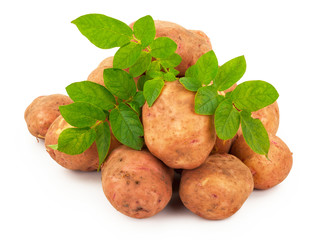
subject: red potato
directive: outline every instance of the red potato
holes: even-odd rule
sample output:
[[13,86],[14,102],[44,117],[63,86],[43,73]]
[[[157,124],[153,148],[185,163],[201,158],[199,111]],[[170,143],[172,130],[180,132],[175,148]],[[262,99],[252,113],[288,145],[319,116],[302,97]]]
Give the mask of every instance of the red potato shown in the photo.
[[[155,20],[156,34],[156,38],[161,37],[168,37],[175,41],[177,45],[176,53],[182,57],[182,62],[175,68],[180,72],[179,76],[184,76],[186,71],[190,66],[194,65],[199,58],[204,54],[212,49],[211,43],[208,37],[204,32],[197,30],[188,30],[181,26],[175,23],[165,21]],[[132,28],[135,23],[131,23],[129,26]]]
[[131,149],[126,146],[121,146],[113,151],[102,167],[102,185],[104,193],[111,204],[120,212],[130,217],[137,218],[145,218],[153,216],[165,208],[172,196],[172,182],[174,173],[173,170],[167,167],[146,150],[138,151]]
[[[95,142],[91,147],[81,154],[75,155],[69,155],[49,147],[49,145],[54,145],[58,143],[58,139],[61,132],[65,129],[71,127],[63,118],[62,116],[59,116],[52,124],[49,129],[45,139],[45,145],[47,151],[50,155],[57,163],[66,168],[71,170],[90,171],[97,170],[99,165],[99,158],[96,145]],[[110,153],[116,148],[121,145],[111,133],[111,143],[110,147],[109,152]]]
[[144,129],[144,137],[146,145],[151,153],[165,163],[168,167],[175,168],[192,169],[201,165],[208,156],[213,148],[215,141],[215,132],[213,116],[199,115],[194,112],[194,103],[195,93],[187,90],[177,81],[173,82],[165,82],[165,85],[159,97],[154,103],[152,107],[149,107],[146,102],[142,110],[142,117]]
[[277,185],[283,181],[288,175],[292,167],[293,161],[292,153],[286,144],[278,137],[269,133],[270,143],[270,149],[268,153],[269,161],[264,155],[260,155],[256,153],[247,145],[243,136],[239,137],[233,144],[231,149],[231,153],[241,159],[244,163],[252,172],[254,181],[254,185],[256,189],[268,189],[273,187]]
[[250,171],[239,159],[232,155],[226,154],[215,154],[209,156],[205,162],[198,168],[190,170],[183,170],[180,184],[179,193],[181,199],[184,205],[192,212],[204,218],[213,220],[220,219],[224,219],[231,216],[240,209],[253,190],[253,179]]
[[25,111],[24,116],[26,122],[28,127],[29,132],[35,137],[44,139],[49,128],[53,121],[60,115],[59,106],[64,105],[71,104],[73,101],[67,96],[60,94],[52,94],[54,95],[41,96],[37,98],[29,105]]

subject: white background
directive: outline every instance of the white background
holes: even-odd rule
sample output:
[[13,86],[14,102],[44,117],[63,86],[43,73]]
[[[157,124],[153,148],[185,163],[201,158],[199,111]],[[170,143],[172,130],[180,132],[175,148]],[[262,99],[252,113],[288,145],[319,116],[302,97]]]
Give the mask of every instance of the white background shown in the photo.
[[[24,1],[0,1],[0,12],[1,133],[0,214],[0,239],[191,239],[288,239],[296,237],[307,239],[320,239],[321,213],[320,182],[321,157],[317,154],[320,147],[320,75],[321,63],[320,8],[317,1],[221,1],[115,1]],[[277,187],[264,191],[255,191],[235,215],[223,221],[205,220],[191,213],[174,199],[161,213],[151,218],[142,220],[132,219],[121,214],[112,208],[102,192],[100,174],[96,172],[86,173],[70,171],[62,168],[46,154],[42,140],[38,143],[28,132],[23,116],[25,109],[33,99],[40,95],[65,93],[64,88],[71,82],[85,80],[91,71],[106,57],[114,52],[97,48],[81,35],[71,21],[86,13],[102,13],[129,23],[149,13],[155,19],[173,21],[189,29],[202,29],[210,38],[220,64],[240,55],[245,55],[248,68],[243,80],[264,80],[270,82],[278,89],[280,96],[278,101],[281,115],[278,135],[285,141],[293,152],[294,160],[293,168],[287,179]]]

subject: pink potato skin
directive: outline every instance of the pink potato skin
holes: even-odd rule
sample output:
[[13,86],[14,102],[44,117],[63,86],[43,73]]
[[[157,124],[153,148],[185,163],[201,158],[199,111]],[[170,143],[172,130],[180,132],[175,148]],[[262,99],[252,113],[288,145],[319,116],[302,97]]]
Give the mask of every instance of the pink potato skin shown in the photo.
[[53,121],[60,115],[59,106],[64,105],[71,104],[73,101],[67,96],[60,94],[52,94],[54,95],[41,96],[33,100],[33,102],[29,105],[25,111],[24,116],[29,132],[35,137],[44,139],[49,128]]
[[120,212],[132,218],[147,218],[152,216],[163,210],[170,200],[172,195],[172,181],[174,172],[157,159],[146,150],[138,151],[131,149],[126,146],[121,146],[112,152],[102,167],[102,185],[104,193],[111,204]]
[[250,171],[239,159],[232,155],[226,154],[215,154],[209,156],[201,166],[195,169],[189,170],[183,170],[180,184],[179,193],[181,199],[186,208],[203,218],[213,220],[224,219],[231,216],[240,209],[253,190],[253,179]]
[[252,172],[254,181],[254,185],[256,189],[268,189],[273,187],[277,185],[283,181],[288,175],[292,167],[293,161],[292,153],[286,144],[278,137],[269,133],[270,143],[270,148],[268,153],[269,161],[265,156],[256,153],[247,145],[243,136],[240,136],[233,144],[230,153],[236,156],[241,159],[244,163]]
[[187,90],[177,81],[172,82],[165,82],[165,85],[159,97],[150,108],[147,103],[143,106],[142,115],[144,130],[144,136],[146,145],[151,153],[162,161],[168,166],[172,168],[192,169],[201,165],[209,155],[215,143],[215,132],[213,116],[197,115],[194,110],[194,103],[195,93]]
[[[180,72],[179,76],[184,76],[186,71],[190,66],[194,65],[200,56],[213,49],[211,43],[208,37],[204,32],[197,30],[188,30],[181,26],[175,23],[169,22],[167,21],[155,20],[156,34],[156,38],[161,37],[168,37],[175,41],[177,45],[176,53],[182,57],[182,61],[179,66],[175,68]],[[129,25],[133,29],[134,22]]]
[[[62,166],[68,169],[72,170],[89,171],[93,171],[98,169],[99,163],[99,158],[96,145],[95,142],[91,147],[81,154],[75,155],[69,155],[49,147],[49,145],[54,145],[58,143],[58,139],[61,132],[65,129],[71,127],[63,118],[62,116],[59,116],[52,124],[49,129],[45,139],[46,150],[55,161]],[[109,152],[110,153],[116,148],[121,145],[111,133],[111,142]]]

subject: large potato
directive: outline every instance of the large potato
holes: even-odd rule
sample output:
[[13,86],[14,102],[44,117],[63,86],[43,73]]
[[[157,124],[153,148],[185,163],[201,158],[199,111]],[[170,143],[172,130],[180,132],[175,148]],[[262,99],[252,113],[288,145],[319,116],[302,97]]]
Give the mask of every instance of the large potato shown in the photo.
[[47,134],[48,129],[54,120],[60,115],[59,106],[64,105],[71,104],[72,100],[67,96],[60,94],[52,94],[54,95],[42,96],[37,98],[29,105],[25,111],[24,116],[29,132],[34,136],[38,138],[45,138],[46,132]]
[[194,110],[194,103],[195,93],[187,90],[177,81],[172,82],[165,82],[165,85],[159,97],[154,103],[152,107],[149,107],[146,102],[142,110],[142,116],[144,128],[144,134],[145,142],[150,152],[165,163],[168,167],[175,168],[191,169],[197,167],[203,163],[213,148],[215,141],[215,132],[213,116],[197,115]]
[[[274,102],[274,103],[266,107],[254,112],[252,112],[252,117],[260,119],[262,123],[266,129],[268,133],[275,135],[277,132],[279,125],[279,108],[277,102]],[[238,131],[237,135],[240,136],[242,135],[242,131],[241,126]]]
[[[182,57],[182,62],[175,68],[180,72],[179,76],[184,76],[186,71],[190,66],[194,65],[199,58],[201,56],[212,49],[212,47],[209,39],[205,33],[201,31],[197,30],[188,30],[178,24],[166,21],[155,20],[156,34],[156,38],[161,37],[168,37],[175,41],[177,45],[176,53]],[[128,26],[133,27],[134,23],[133,23]]]
[[278,137],[269,133],[270,143],[270,148],[268,154],[269,159],[262,155],[256,153],[247,145],[243,136],[239,137],[233,144],[231,149],[231,153],[239,158],[243,161],[245,165],[249,167],[253,175],[255,189],[268,189],[282,182],[288,175],[292,167],[293,161],[292,153],[286,144]]
[[226,154],[215,154],[209,156],[205,162],[198,168],[191,170],[183,170],[179,191],[180,197],[183,203],[189,210],[202,217],[208,219],[223,219],[229,217],[239,210],[253,190],[253,179],[250,171],[239,159],[232,155]]
[[[49,145],[54,145],[58,143],[58,139],[61,132],[65,129],[71,127],[63,118],[61,115],[51,125],[46,136],[45,141],[46,150],[55,161],[62,166],[68,169],[75,170],[86,171],[90,171],[97,170],[99,163],[99,158],[96,145],[95,142],[91,147],[81,154],[75,155],[69,155],[49,147]],[[110,153],[116,148],[121,145],[111,133],[111,142],[109,152]]]
[[172,188],[173,170],[167,167],[147,151],[138,151],[131,149],[126,146],[121,146],[112,152],[102,167],[102,185],[104,193],[111,204],[120,212],[130,217],[137,218],[145,218],[153,216],[162,210],[170,200],[172,195]]

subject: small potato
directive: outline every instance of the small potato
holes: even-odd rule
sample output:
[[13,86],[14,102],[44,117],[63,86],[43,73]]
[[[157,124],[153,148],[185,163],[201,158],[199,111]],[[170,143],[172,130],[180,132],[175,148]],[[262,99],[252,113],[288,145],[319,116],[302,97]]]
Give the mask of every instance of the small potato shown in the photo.
[[140,151],[133,150],[126,146],[121,146],[113,151],[102,167],[102,185],[104,193],[111,204],[120,212],[130,217],[137,218],[145,218],[153,216],[165,208],[165,207],[170,200],[172,195],[172,182],[174,174],[173,170],[168,168],[160,161],[147,151],[144,150]]
[[231,149],[231,153],[241,159],[244,163],[251,171],[253,175],[255,189],[268,189],[282,182],[288,175],[292,167],[293,161],[292,153],[285,143],[278,137],[269,133],[270,143],[270,148],[268,153],[269,161],[265,156],[256,153],[247,145],[243,136],[239,137],[233,144]]
[[209,156],[201,166],[192,170],[183,170],[179,191],[180,198],[185,206],[191,211],[204,218],[213,220],[222,219],[229,217],[239,210],[253,190],[253,181],[251,172],[239,159],[232,155],[226,154],[215,154]]
[[215,141],[215,132],[213,116],[200,115],[195,113],[194,106],[195,93],[187,90],[177,81],[172,82],[165,82],[165,85],[159,97],[154,103],[152,107],[149,107],[146,102],[142,110],[142,117],[144,128],[144,136],[146,145],[151,153],[162,161],[168,166],[172,168],[192,169],[201,165],[208,156],[213,148]]
[[[182,57],[182,61],[176,69],[180,72],[179,76],[184,76],[186,71],[190,66],[194,65],[199,58],[204,54],[212,49],[210,41],[208,37],[204,32],[197,30],[188,30],[181,26],[175,23],[165,21],[155,20],[156,34],[156,38],[161,37],[168,37],[175,41],[177,45],[176,53]],[[134,23],[133,23],[128,26],[133,27]]]
[[37,98],[29,105],[25,111],[24,116],[26,122],[28,127],[29,132],[35,137],[44,139],[49,127],[56,118],[60,115],[59,106],[64,105],[71,104],[73,101],[67,96],[60,94],[52,94],[54,95],[42,96]]
[[[100,63],[98,67],[91,72],[87,79],[89,81],[97,83],[103,86],[105,86],[103,76],[104,69],[112,68],[113,66],[113,58],[112,56],[105,59]],[[134,79],[137,84],[139,77],[135,77]],[[129,72],[129,69],[125,69],[125,71]]]
[[[49,129],[45,139],[45,145],[47,151],[50,155],[57,163],[66,168],[71,170],[90,171],[97,170],[99,165],[99,158],[96,145],[95,142],[91,147],[81,154],[75,155],[69,155],[49,147],[49,145],[54,145],[58,143],[58,139],[61,132],[65,129],[71,127],[63,118],[62,116],[59,116],[52,124]],[[116,148],[121,145],[111,133],[111,143],[110,147],[109,152],[110,153]]]
[[[277,102],[274,102],[274,103],[266,107],[252,113],[252,117],[260,119],[262,123],[266,129],[268,133],[275,135],[277,132],[279,125],[279,108]],[[240,136],[242,135],[242,131],[241,126],[238,131],[237,135]]]

